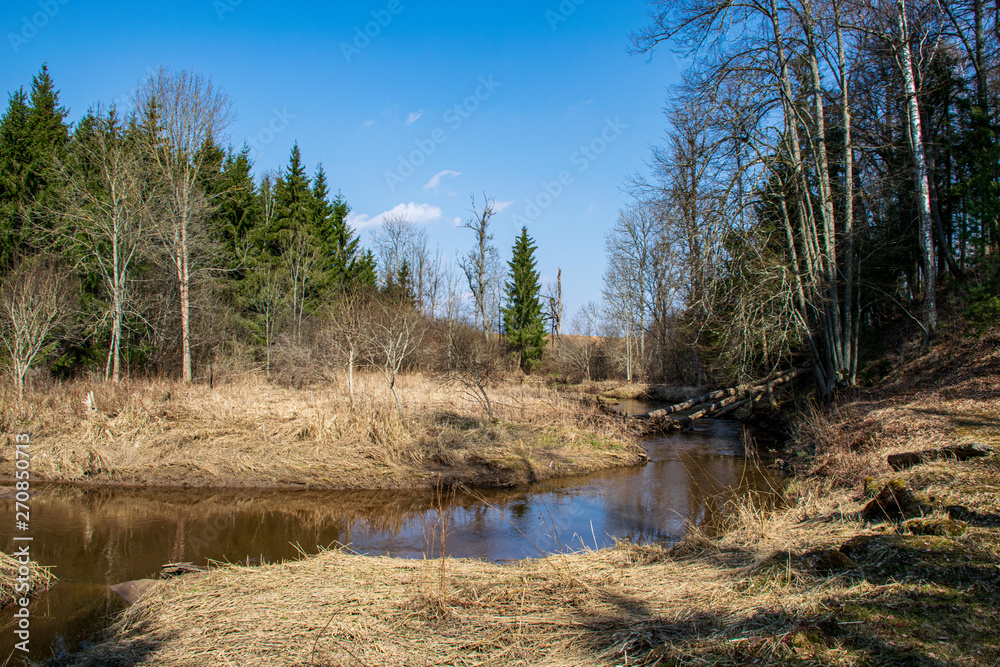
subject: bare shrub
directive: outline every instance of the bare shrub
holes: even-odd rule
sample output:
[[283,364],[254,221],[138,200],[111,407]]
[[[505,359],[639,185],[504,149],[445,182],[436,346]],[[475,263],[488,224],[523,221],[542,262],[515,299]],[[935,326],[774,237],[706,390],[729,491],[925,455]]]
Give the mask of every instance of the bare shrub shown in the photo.
[[71,320],[72,308],[73,283],[66,271],[44,258],[24,261],[10,272],[0,289],[0,338],[7,352],[10,369],[19,397],[23,397],[25,378],[30,368],[54,349],[58,336]]

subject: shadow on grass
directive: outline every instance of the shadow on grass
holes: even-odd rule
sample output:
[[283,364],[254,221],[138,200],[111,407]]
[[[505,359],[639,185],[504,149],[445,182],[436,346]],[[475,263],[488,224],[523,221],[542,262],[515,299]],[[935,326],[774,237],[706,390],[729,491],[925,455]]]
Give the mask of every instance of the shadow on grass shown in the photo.
[[138,639],[122,642],[113,646],[101,645],[73,655],[65,659],[53,659],[41,664],[40,667],[132,667],[146,663],[147,659],[154,658],[160,646],[175,638],[168,635],[156,641],[144,639]]
[[940,538],[892,535],[856,541],[850,550],[860,569],[847,576],[862,577],[868,584],[845,595],[828,595],[815,606],[819,612],[801,615],[784,608],[777,593],[773,605],[761,608],[749,617],[733,622],[704,613],[673,618],[656,617],[646,601],[605,591],[597,593],[602,601],[618,610],[597,618],[580,614],[578,624],[589,631],[583,640],[601,663],[643,666],[700,664],[723,665],[913,665],[996,665],[1000,663],[1000,563],[998,557],[967,542]]
[[956,413],[933,409],[923,408],[910,408],[911,411],[916,413],[935,416],[944,417],[955,427],[962,428],[973,428],[1000,429],[1000,418],[987,415],[972,413]]

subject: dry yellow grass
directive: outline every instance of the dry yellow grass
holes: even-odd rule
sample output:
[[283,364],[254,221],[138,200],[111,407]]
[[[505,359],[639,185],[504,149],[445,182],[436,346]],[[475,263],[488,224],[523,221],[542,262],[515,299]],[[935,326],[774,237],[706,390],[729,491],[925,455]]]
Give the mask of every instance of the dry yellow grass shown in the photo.
[[[453,387],[419,375],[400,377],[398,385],[407,409],[401,421],[381,377],[363,375],[357,379],[356,404],[352,410],[346,386],[334,382],[303,389],[287,389],[253,376],[213,388],[164,381],[134,382],[118,386],[80,381],[28,393],[21,402],[9,387],[2,394],[2,428],[8,432],[28,432],[32,435],[33,476],[66,482],[156,485],[242,486],[305,486],[329,488],[400,488],[433,486],[439,478],[479,485],[513,485],[544,478],[642,462],[642,450],[625,437],[616,421],[600,415],[595,409],[536,384],[506,384],[492,391],[499,421],[491,424],[481,419],[478,405]],[[0,460],[0,475],[11,475],[12,462]],[[93,391],[95,409],[88,409],[84,399]]]
[[930,351],[900,366],[883,382],[872,388],[853,391],[832,407],[811,409],[800,421],[797,436],[799,446],[808,453],[808,473],[845,485],[858,485],[864,477],[888,474],[887,456],[894,453],[938,449],[949,445],[976,442],[1000,447],[1000,328],[984,336],[946,338]]
[[[817,413],[801,432],[815,438],[811,474],[790,486],[788,506],[766,511],[748,502],[732,506],[728,530],[720,539],[707,539],[696,530],[674,547],[623,545],[605,551],[529,560],[503,565],[468,560],[420,561],[363,557],[337,550],[292,563],[253,568],[230,566],[162,585],[123,614],[104,642],[77,658],[74,665],[553,665],[811,665],[835,666],[901,664],[996,665],[1000,659],[1000,485],[1000,459],[995,455],[971,462],[935,461],[898,473],[931,504],[932,515],[944,515],[947,502],[966,499],[967,532],[954,538],[919,535],[902,523],[863,524],[861,475],[881,472],[888,478],[885,453],[973,439],[995,442],[997,367],[986,366],[973,378],[948,380],[938,386],[903,383],[843,404],[840,412]],[[979,350],[989,363],[996,350]],[[833,453],[822,451],[823,437]]]
[[654,664],[651,656],[666,659],[674,648],[696,651],[698,643],[711,636],[737,643],[770,632],[788,634],[791,617],[819,613],[824,595],[866,588],[854,577],[825,578],[798,571],[791,577],[759,570],[775,551],[783,552],[800,543],[838,543],[858,527],[847,521],[824,527],[821,536],[797,507],[772,514],[745,509],[754,519],[719,543],[695,536],[677,548],[624,545],[599,552],[535,559],[504,565],[471,560],[446,560],[444,587],[439,580],[440,562],[364,557],[337,550],[298,562],[255,568],[228,566],[205,575],[164,583],[124,614],[112,631],[115,639],[83,655],[80,665],[494,665],[575,665]]
[[15,590],[21,575],[21,568],[26,565],[10,555],[0,552],[0,608],[6,607],[17,599],[24,597],[29,597],[45,590],[55,583],[56,577],[46,568],[33,561],[27,562],[28,573],[26,582],[28,586],[27,592]]
[[[979,529],[960,541],[944,540],[949,560],[968,559],[967,570],[978,577],[970,592],[952,578],[965,576],[949,562],[930,574],[914,575],[912,561],[903,561],[886,576],[877,568],[894,561],[885,547],[876,560],[833,573],[816,568],[808,553],[835,548],[854,538],[918,540],[918,559],[927,551],[920,539],[900,535],[894,525],[864,526],[858,517],[865,498],[818,483],[806,483],[794,504],[765,512],[748,501],[732,508],[729,530],[721,539],[708,539],[696,530],[676,546],[620,544],[612,549],[499,564],[470,560],[423,561],[364,557],[344,551],[325,552],[301,561],[260,567],[224,566],[207,573],[162,583],[120,617],[103,643],[69,661],[73,665],[266,665],[270,666],[411,665],[609,665],[880,665],[902,660],[918,664],[940,655],[948,665],[994,665],[1000,651],[994,628],[999,619],[995,593],[1000,590],[1000,550],[983,555],[981,548],[996,538]],[[966,637],[940,637],[966,627]]]

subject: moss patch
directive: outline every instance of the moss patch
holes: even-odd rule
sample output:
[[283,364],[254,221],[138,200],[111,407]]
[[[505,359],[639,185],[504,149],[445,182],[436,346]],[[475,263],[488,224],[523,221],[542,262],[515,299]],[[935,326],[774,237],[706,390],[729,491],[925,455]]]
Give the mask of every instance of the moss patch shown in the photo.
[[905,529],[914,535],[948,537],[958,537],[966,533],[968,527],[966,523],[948,518],[919,518],[906,521],[904,525]]

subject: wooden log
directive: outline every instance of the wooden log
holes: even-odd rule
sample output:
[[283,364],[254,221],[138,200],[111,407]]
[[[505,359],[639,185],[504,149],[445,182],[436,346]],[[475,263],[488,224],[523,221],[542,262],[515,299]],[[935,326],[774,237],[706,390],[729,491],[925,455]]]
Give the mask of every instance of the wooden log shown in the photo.
[[650,412],[643,416],[650,418],[661,418],[669,415],[696,407],[700,405],[735,395],[740,388],[730,388],[712,392],[684,402],[662,409]]
[[658,418],[697,407],[703,404],[712,402],[738,395],[742,393],[752,394],[765,390],[768,385],[772,387],[789,382],[807,372],[803,369],[791,369],[793,370],[780,371],[746,385],[740,385],[735,387],[713,391],[690,400],[670,406],[666,408],[650,412],[643,416],[649,418]]
[[686,423],[702,418],[731,405],[736,401],[754,397],[765,392],[772,392],[774,388],[793,381],[810,373],[809,369],[793,369],[774,373],[764,378],[745,385],[714,391],[684,402],[673,405],[666,408],[639,415],[634,415],[632,418],[662,420],[675,413],[693,409],[694,413],[678,421]]
[[698,419],[703,418],[738,402],[744,400],[737,396],[732,396],[702,408],[686,417],[684,420],[692,422]]
[[751,399],[750,398],[746,398],[720,410],[712,415],[713,418],[718,418],[730,413],[743,407],[747,405]]

